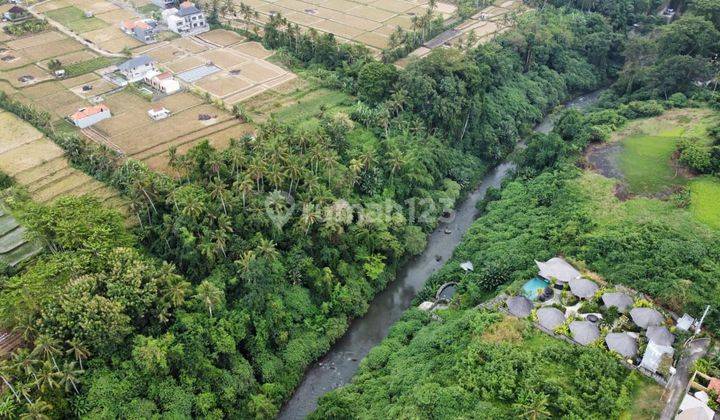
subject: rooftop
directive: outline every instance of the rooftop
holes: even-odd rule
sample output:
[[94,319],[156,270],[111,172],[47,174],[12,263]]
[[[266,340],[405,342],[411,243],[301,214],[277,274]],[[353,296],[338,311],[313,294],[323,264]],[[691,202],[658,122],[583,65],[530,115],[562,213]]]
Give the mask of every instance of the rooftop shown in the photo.
[[118,65],[118,69],[122,71],[128,70],[155,62],[152,58],[146,55],[140,55],[140,56],[130,59]]
[[533,306],[532,302],[524,296],[514,296],[507,299],[506,303],[509,311],[512,315],[523,318],[529,316],[532,310]]
[[100,104],[92,106],[86,108],[82,108],[70,116],[71,119],[75,121],[97,114],[101,112],[109,111],[109,108],[104,104]]
[[563,313],[558,309],[553,307],[544,307],[537,310],[538,321],[542,327],[553,330],[559,326],[565,321],[565,317]]
[[631,317],[634,323],[638,326],[645,329],[651,326],[659,326],[664,323],[664,318],[662,314],[656,310],[652,308],[645,308],[639,307],[637,308],[633,308],[630,312]]
[[579,343],[583,345],[588,345],[592,343],[600,337],[600,333],[597,325],[589,321],[573,321],[569,326],[573,339]]
[[634,302],[632,298],[625,293],[617,292],[610,292],[602,294],[602,300],[605,306],[609,308],[614,307],[621,313],[627,312],[629,308],[631,308]]
[[671,357],[674,353],[674,349],[672,347],[659,345],[652,342],[648,342],[647,346],[641,362],[640,366],[652,372],[656,372],[661,362],[664,355],[667,355]]
[[626,358],[631,358],[637,355],[638,349],[637,340],[625,332],[618,333],[610,333],[606,336],[605,341],[609,349],[616,352]]
[[571,289],[572,294],[580,298],[586,298],[584,299],[592,298],[599,289],[598,285],[594,282],[590,280],[582,278],[577,278],[569,281],[570,291]]
[[536,261],[539,271],[540,276],[548,280],[554,279],[561,283],[566,283],[580,277],[581,273],[563,259],[559,257],[555,257],[545,262]]
[[675,336],[664,326],[648,326],[646,334],[649,342],[653,342],[660,345],[667,346],[671,346],[675,340]]

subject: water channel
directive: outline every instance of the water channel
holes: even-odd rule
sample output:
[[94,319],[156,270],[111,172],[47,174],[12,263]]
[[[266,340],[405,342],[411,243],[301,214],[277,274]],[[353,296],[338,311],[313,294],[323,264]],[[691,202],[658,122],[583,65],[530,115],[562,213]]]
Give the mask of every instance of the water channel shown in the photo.
[[[449,259],[465,233],[476,218],[476,204],[483,199],[488,188],[493,187],[497,188],[514,165],[509,162],[504,162],[494,168],[485,175],[477,188],[460,204],[456,207],[454,219],[448,223],[441,223],[429,237],[427,246],[423,253],[411,260],[398,274],[397,278],[375,297],[364,316],[353,321],[345,334],[331,349],[328,353],[309,367],[302,381],[291,398],[283,407],[278,418],[282,420],[303,419],[315,410],[319,398],[326,393],[348,383],[355,373],[360,362],[374,346],[378,345],[387,335],[389,329],[408,308],[416,294],[420,291],[427,279]],[[601,90],[579,97],[567,103],[566,107],[584,109],[598,100]],[[548,133],[553,129],[554,119],[549,115],[534,129],[539,132]]]

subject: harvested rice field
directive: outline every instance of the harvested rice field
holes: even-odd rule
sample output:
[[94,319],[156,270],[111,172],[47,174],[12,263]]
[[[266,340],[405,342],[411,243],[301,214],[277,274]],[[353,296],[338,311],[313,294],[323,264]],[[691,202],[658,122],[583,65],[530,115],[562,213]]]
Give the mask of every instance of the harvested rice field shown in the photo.
[[215,45],[223,47],[231,45],[236,44],[245,40],[243,36],[231,31],[223,29],[216,29],[205,33],[198,35],[198,38]]
[[[251,126],[241,124],[230,114],[204,102],[198,97],[189,93],[178,93],[152,103],[138,96],[123,91],[105,96],[105,102],[112,111],[113,117],[100,122],[92,127],[82,131],[86,136],[99,143],[104,144],[132,158],[146,162],[154,170],[167,171],[168,151],[173,146],[179,151],[186,150],[206,139],[219,147],[224,147],[232,137],[238,137],[253,130]],[[152,107],[164,107],[171,112],[171,117],[154,122],[146,113]]]
[[0,111],[0,138],[10,138],[14,140],[9,143],[4,142],[0,151],[0,171],[12,176],[18,183],[27,189],[32,199],[40,203],[51,202],[63,196],[73,196],[90,195],[109,205],[127,213],[127,203],[120,197],[118,192],[84,173],[70,166],[62,149],[28,124],[9,112]]
[[[382,49],[387,46],[390,33],[398,26],[407,29],[411,28],[411,20],[413,16],[426,13],[428,0],[387,0],[377,1],[355,0],[325,0],[321,2],[292,0],[243,0],[243,2],[259,12],[261,22],[267,22],[272,14],[279,13],[290,21],[301,26],[335,34],[340,40],[360,42],[376,50]],[[438,3],[434,13],[446,20],[455,15],[456,6],[449,3]],[[240,5],[240,0],[236,0],[236,4]]]

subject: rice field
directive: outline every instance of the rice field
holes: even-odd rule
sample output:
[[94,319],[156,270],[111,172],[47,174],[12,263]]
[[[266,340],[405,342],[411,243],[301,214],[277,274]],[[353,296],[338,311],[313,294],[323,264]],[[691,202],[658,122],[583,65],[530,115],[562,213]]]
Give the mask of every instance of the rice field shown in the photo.
[[0,202],[0,264],[14,267],[23,262],[31,258],[42,250],[41,246],[38,242],[27,240],[25,228],[19,225],[17,221],[7,209],[4,204]]
[[128,205],[118,192],[70,165],[62,149],[28,124],[9,112],[0,111],[0,138],[13,138],[12,143],[3,143],[0,153],[0,170],[15,179],[18,184],[25,187],[33,200],[42,203],[51,202],[63,196],[75,196],[90,195],[97,198],[102,202],[127,214]]

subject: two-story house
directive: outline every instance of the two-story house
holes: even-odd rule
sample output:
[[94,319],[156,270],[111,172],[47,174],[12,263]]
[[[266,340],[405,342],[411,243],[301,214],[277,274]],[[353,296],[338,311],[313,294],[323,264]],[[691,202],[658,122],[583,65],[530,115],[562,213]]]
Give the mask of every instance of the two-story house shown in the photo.
[[163,15],[170,30],[183,36],[190,36],[209,31],[209,26],[203,12],[192,3],[188,1],[183,1],[176,10],[175,8],[164,10]]
[[135,38],[144,43],[152,43],[157,41],[156,36],[156,30],[157,22],[152,19],[145,19],[143,20],[126,20],[121,23],[121,30],[127,34]]
[[126,61],[118,65],[118,70],[125,78],[130,83],[143,80],[147,73],[155,69],[154,60],[150,57],[146,55],[141,55]]

